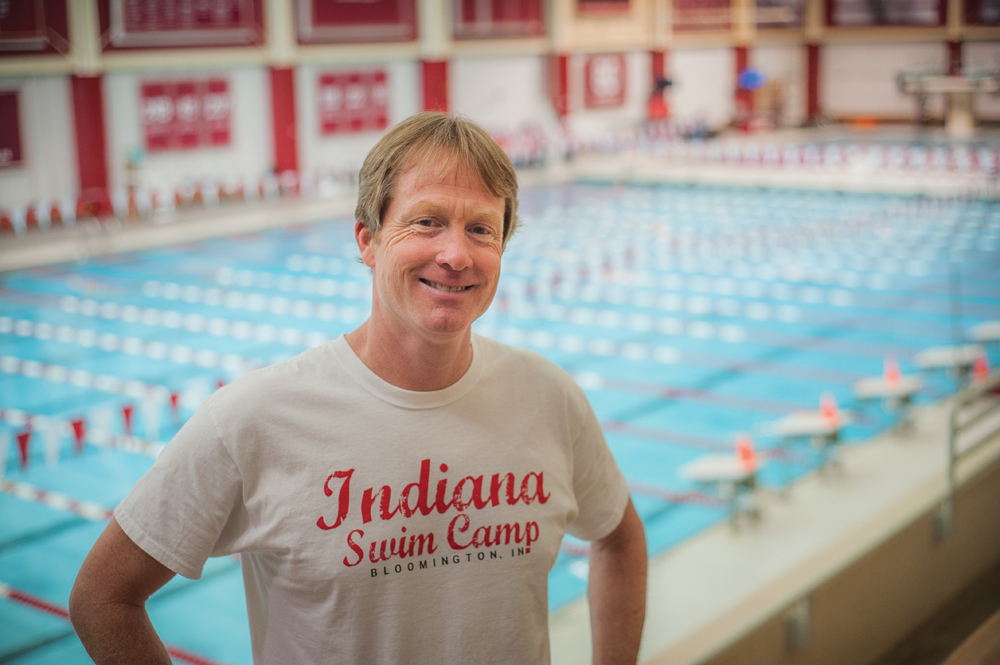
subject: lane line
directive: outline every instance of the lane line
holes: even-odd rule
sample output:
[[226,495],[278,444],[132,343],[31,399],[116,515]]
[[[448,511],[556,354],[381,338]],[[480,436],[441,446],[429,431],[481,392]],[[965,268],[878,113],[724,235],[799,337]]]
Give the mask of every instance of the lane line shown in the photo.
[[113,510],[109,509],[94,502],[76,500],[63,493],[39,488],[27,483],[0,479],[0,491],[26,501],[43,504],[54,509],[71,513],[91,521],[109,521],[113,516]]
[[[69,611],[64,607],[1,581],[0,582],[0,598],[9,600],[38,611],[68,621],[70,620]],[[214,660],[180,647],[166,645],[167,652],[174,659],[192,665],[222,665],[221,661]]]

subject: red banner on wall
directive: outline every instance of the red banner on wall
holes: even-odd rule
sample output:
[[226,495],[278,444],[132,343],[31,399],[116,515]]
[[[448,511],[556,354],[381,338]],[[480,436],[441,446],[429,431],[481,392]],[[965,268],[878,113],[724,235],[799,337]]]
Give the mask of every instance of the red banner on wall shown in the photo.
[[384,130],[388,125],[388,93],[386,72],[381,70],[329,73],[319,76],[317,98],[318,102],[321,134],[325,135]]
[[588,56],[585,63],[585,108],[593,108],[614,107],[623,105],[625,101],[627,72],[624,54],[602,54]]
[[147,151],[152,152],[189,149],[200,147],[229,145],[231,106],[227,80],[221,79],[155,82],[141,83],[141,113]]
[[67,14],[67,0],[0,0],[0,55],[18,54],[69,53]]
[[104,49],[255,45],[264,43],[262,0],[98,0],[99,18],[105,40]]
[[0,92],[0,168],[16,166],[22,162],[22,156],[19,119],[18,92]]
[[416,0],[299,0],[295,3],[297,18],[297,35],[300,43],[333,43],[403,41],[417,39]]
[[454,33],[457,38],[540,36],[544,34],[543,15],[543,8],[541,0],[455,0]]

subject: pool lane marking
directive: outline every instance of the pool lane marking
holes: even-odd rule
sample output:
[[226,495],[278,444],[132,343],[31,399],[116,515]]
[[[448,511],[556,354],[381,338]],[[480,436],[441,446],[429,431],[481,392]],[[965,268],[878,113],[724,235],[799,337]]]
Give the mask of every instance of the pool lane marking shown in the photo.
[[782,415],[804,408],[801,404],[768,399],[724,394],[698,388],[681,388],[644,381],[607,377],[591,372],[570,372],[571,377],[584,389],[601,389],[636,394],[640,394],[665,400],[697,401],[724,407]]
[[[618,420],[604,420],[599,423],[604,431],[640,439],[720,454],[735,454],[734,444],[730,441],[683,432],[632,424]],[[757,455],[763,459],[773,459],[790,464],[808,465],[806,455],[781,447],[757,450]]]
[[137,399],[150,399],[160,402],[170,402],[171,391],[167,386],[94,373],[84,369],[73,369],[69,367],[32,360],[24,360],[14,356],[0,355],[0,371],[10,374],[15,374],[31,378],[42,379],[57,383],[67,383],[83,388],[91,388],[103,392],[131,397]]
[[[798,405],[767,399],[725,395],[701,389],[683,389],[646,382],[604,377],[593,372],[577,372],[572,375],[584,388],[598,388],[645,395],[662,399],[681,399],[705,402],[725,407],[782,414],[795,410]],[[107,392],[126,395],[138,399],[148,399],[167,402],[172,391],[165,386],[107,376],[31,360],[24,361],[11,356],[0,356],[0,371],[59,382],[69,382],[80,387],[91,387]],[[511,339],[512,329],[500,329],[500,336],[504,341],[527,343],[543,348],[547,345],[589,350],[604,355],[614,355],[637,360],[650,359],[668,363],[690,360],[694,352],[686,352],[682,358],[672,347],[651,347],[632,343],[620,344],[607,340],[587,340],[570,336],[550,336],[544,341],[539,334],[531,334],[526,341],[518,332],[517,339]],[[786,369],[784,363],[762,360],[746,362],[739,366],[720,365],[716,362],[708,365],[730,371],[745,371],[744,367],[751,367],[758,371],[798,379],[807,378],[813,381],[824,379],[828,382],[849,384],[860,378],[860,374],[820,368],[809,368],[807,377],[802,369]],[[26,320],[16,320],[13,325],[23,337],[38,332],[38,325]],[[256,361],[235,357],[243,367],[254,366]],[[704,354],[701,365],[708,364],[714,357]]]
[[113,511],[94,502],[76,500],[63,493],[39,488],[23,482],[0,479],[0,491],[26,501],[42,504],[54,509],[71,513],[92,521],[109,521],[113,515]]
[[[33,609],[67,621],[71,620],[69,612],[66,608],[4,582],[0,581],[0,598],[12,601]],[[171,657],[179,661],[193,665],[221,665],[220,661],[210,659],[180,647],[166,645],[166,650]]]
[[[75,343],[87,347],[96,345],[107,351],[146,356],[156,359],[167,359],[180,364],[193,364],[208,368],[221,366],[229,372],[243,373],[264,365],[261,359],[250,359],[234,354],[221,354],[208,349],[193,349],[184,345],[167,345],[158,341],[145,341],[136,337],[122,337],[109,332],[99,334],[94,331],[0,316],[0,332],[12,332],[17,335]],[[542,348],[554,348],[580,353],[586,351],[598,356],[619,356],[626,359],[643,360],[653,359],[662,362],[677,362],[677,352],[668,346],[636,343],[622,343],[601,339],[587,339],[573,334],[556,336],[546,331],[526,331],[521,328],[505,326],[496,331],[503,341],[513,344],[527,344]],[[739,326],[717,326],[704,322],[691,322],[689,332],[696,333],[695,327],[706,332],[691,336],[704,339],[717,336],[726,341],[737,343],[745,340],[747,330]],[[257,326],[259,341],[272,341],[277,334],[283,343],[322,343],[329,338],[318,333],[306,333],[306,341],[297,330],[293,340],[287,336],[288,329],[280,331],[273,329],[266,335],[260,335],[264,326]],[[837,343],[808,338],[784,342],[799,348],[814,348]],[[906,359],[914,349],[901,349],[894,346],[877,349],[879,358],[887,353]],[[667,322],[680,324],[679,320],[666,318],[655,324],[662,328]],[[836,382],[851,382],[859,377],[844,379],[832,376],[827,379]],[[67,297],[61,299],[60,307],[73,313],[80,307],[65,308]],[[816,348],[819,352],[837,353],[836,349]],[[537,311],[537,319],[554,318]],[[244,322],[230,322],[225,327],[234,328]],[[120,319],[121,309],[115,306],[115,318]],[[216,330],[215,334],[226,334],[225,330]],[[246,335],[228,335],[240,339]],[[479,328],[493,328],[488,323]],[[100,307],[95,300],[94,310]],[[821,374],[823,370],[809,370]],[[178,320],[184,316],[177,313]]]
[[632,424],[617,420],[604,420],[599,423],[604,431],[623,435],[638,438],[716,453],[728,453],[733,452],[734,448],[731,442],[711,437]]
[[630,490],[635,493],[660,499],[670,503],[695,504],[715,508],[721,508],[728,505],[728,501],[724,498],[696,491],[678,491],[663,487],[643,483],[629,482],[628,485]]
[[[308,301],[292,301],[282,296],[266,296],[259,293],[233,290],[229,291],[165,281],[146,280],[142,285],[144,296],[154,298],[165,298],[171,301],[182,300],[194,304],[203,303],[215,306],[222,304],[231,309],[248,309],[255,312],[269,309],[274,313],[287,314],[290,308],[295,316],[314,317],[327,320],[337,318],[349,323],[358,323],[363,316],[355,307],[347,307],[338,318],[338,307],[328,303],[315,304]],[[798,306],[771,302],[773,298],[766,302],[747,297],[746,310],[743,314],[726,308],[726,303],[732,303],[739,311],[742,307],[741,302],[730,298],[715,298],[700,294],[684,296],[670,292],[660,294],[661,289],[636,292],[624,300],[633,306],[670,311],[697,309],[697,313],[711,313],[717,315],[760,320],[774,319],[794,321],[801,320],[802,314]],[[548,315],[541,310],[552,310],[552,307],[539,307],[531,303],[521,303],[517,306],[524,311],[514,316],[562,321],[573,318],[565,315],[556,316]],[[849,292],[841,288],[830,292],[836,306],[850,306]],[[699,321],[690,323],[690,337],[706,338],[705,330],[713,327]],[[225,319],[212,319],[212,327],[221,328],[241,326],[245,328],[255,326],[248,322],[230,322]],[[91,315],[97,315],[98,301],[86,298],[81,299],[74,296],[42,296],[50,299],[59,298],[63,300],[92,303],[90,307],[96,311]],[[99,307],[115,309],[133,309],[137,312],[144,308],[132,305],[119,306],[112,301],[104,301]],[[815,299],[801,295],[807,291],[814,291],[819,287],[807,286],[800,287],[799,299],[808,305],[815,305]],[[609,297],[607,284],[597,288],[601,300],[621,304],[618,299]],[[641,332],[649,330],[649,326],[635,329],[625,317],[621,317],[623,326]],[[778,281],[772,288],[782,287],[790,293],[795,287]],[[70,308],[61,303],[60,307],[65,311],[76,313],[77,307]],[[662,298],[673,299],[673,304],[668,306],[661,302],[655,306]],[[569,311],[583,310],[591,312],[599,311],[592,308],[576,307]],[[302,293],[315,294],[316,287],[302,289]],[[893,355],[905,357],[908,353],[892,350]],[[741,282],[732,278],[718,278],[732,282],[734,286]],[[212,334],[230,334],[225,330],[214,330]],[[250,304],[255,298],[264,299],[256,305]],[[348,299],[357,296],[357,291],[346,295]],[[204,321],[202,315],[186,315]],[[696,276],[691,279],[714,279],[710,277]],[[123,318],[108,315],[102,312],[103,318]],[[567,309],[569,306],[557,305],[555,309]],[[608,316],[621,316],[613,311],[609,311]],[[176,311],[176,318],[188,318]],[[738,341],[727,339],[722,330],[721,338],[727,341]],[[306,277],[301,279],[308,279],[315,282],[318,278]],[[897,311],[908,311],[907,307],[900,307]],[[620,288],[632,285],[609,285]],[[282,334],[298,329],[285,329]],[[255,336],[250,331],[243,336]],[[106,280],[124,279],[101,277]],[[323,334],[312,332],[305,336]],[[266,302],[268,298],[272,299],[270,306]],[[133,319],[138,322],[138,317],[133,315]],[[662,321],[657,327],[663,328]],[[292,280],[297,279],[282,274]],[[880,357],[889,352],[881,352]],[[355,283],[351,282],[353,292]],[[259,328],[270,327],[265,324]],[[294,311],[298,307],[302,311]],[[762,281],[756,279],[747,281]],[[168,298],[163,292],[168,292]],[[671,331],[675,334],[681,331]],[[209,297],[211,291],[214,295]]]
[[195,365],[206,368],[221,367],[231,372],[244,373],[263,366],[263,360],[243,357],[236,354],[222,354],[209,349],[196,349],[180,344],[170,345],[156,340],[148,341],[132,336],[123,336],[109,332],[98,332],[94,330],[22,319],[0,316],[0,334],[9,334],[20,337],[30,337],[44,341],[55,340],[59,342],[74,344],[88,348],[96,348],[113,353],[120,353],[130,356],[144,356],[157,360],[164,360],[185,365]]
[[[510,307],[513,311],[503,314],[504,318],[534,319],[579,325],[623,328],[640,333],[656,331],[668,335],[682,335],[695,339],[720,339],[726,342],[789,346],[829,353],[881,357],[892,355],[905,360],[919,349],[907,346],[864,343],[860,355],[856,348],[847,353],[843,343],[828,337],[799,337],[732,324],[718,324],[638,313],[625,315],[613,310],[568,305],[522,302]],[[285,344],[315,346],[329,339],[324,333],[287,327],[278,329],[268,324],[257,324],[243,320],[233,320],[130,305],[121,306],[114,302],[67,296],[37,295],[39,302],[31,304],[52,306],[68,313],[174,329],[183,328],[191,332],[207,332],[213,335]],[[751,319],[762,320],[771,319],[795,321],[802,319],[801,311],[794,306],[753,301],[747,305]],[[732,316],[742,319],[749,318],[730,311],[719,311],[723,304],[731,299],[715,299],[704,296],[691,296],[688,304],[705,301],[698,311],[715,316]],[[654,307],[655,303],[634,296],[632,306],[671,311],[683,309],[684,297],[672,295],[679,303],[675,308]],[[850,322],[858,325],[848,326],[840,319],[824,321],[825,326],[853,331],[864,330],[864,324],[855,315]],[[352,307],[343,320],[352,323],[360,321],[359,311]],[[149,343],[159,356],[168,352],[159,341]],[[950,337],[951,329],[942,329],[942,334]],[[864,320],[885,318],[864,315]],[[214,352],[201,350],[205,357]],[[178,345],[178,354],[186,350]],[[886,326],[870,326],[880,330]]]

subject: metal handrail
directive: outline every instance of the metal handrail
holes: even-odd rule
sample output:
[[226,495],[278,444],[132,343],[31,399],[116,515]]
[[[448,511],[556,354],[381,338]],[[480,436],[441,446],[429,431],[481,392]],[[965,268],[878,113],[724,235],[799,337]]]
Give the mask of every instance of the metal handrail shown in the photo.
[[958,449],[958,438],[964,433],[1000,410],[1000,400],[996,400],[988,406],[979,410],[969,417],[963,418],[963,412],[969,407],[979,402],[985,395],[997,391],[1000,386],[1000,370],[992,374],[986,381],[968,386],[956,395],[951,411],[949,423],[947,484],[947,495],[941,506],[935,528],[936,540],[942,540],[950,535],[952,523],[953,500],[958,487],[957,468],[961,461],[1000,434],[1000,424],[983,433],[975,442]]

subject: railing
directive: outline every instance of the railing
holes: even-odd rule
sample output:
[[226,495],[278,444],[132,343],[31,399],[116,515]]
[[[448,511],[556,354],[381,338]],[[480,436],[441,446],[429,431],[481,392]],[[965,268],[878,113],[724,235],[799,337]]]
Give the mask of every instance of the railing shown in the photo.
[[[947,495],[939,509],[934,528],[935,540],[939,541],[950,537],[953,524],[953,504],[958,485],[958,466],[966,458],[1000,435],[1000,421],[987,422],[992,416],[1000,411],[1000,399],[983,399],[1000,391],[1000,372],[994,372],[985,382],[974,384],[964,389],[956,396],[950,415],[948,445]],[[959,440],[972,431],[972,442],[964,441],[959,447]]]

